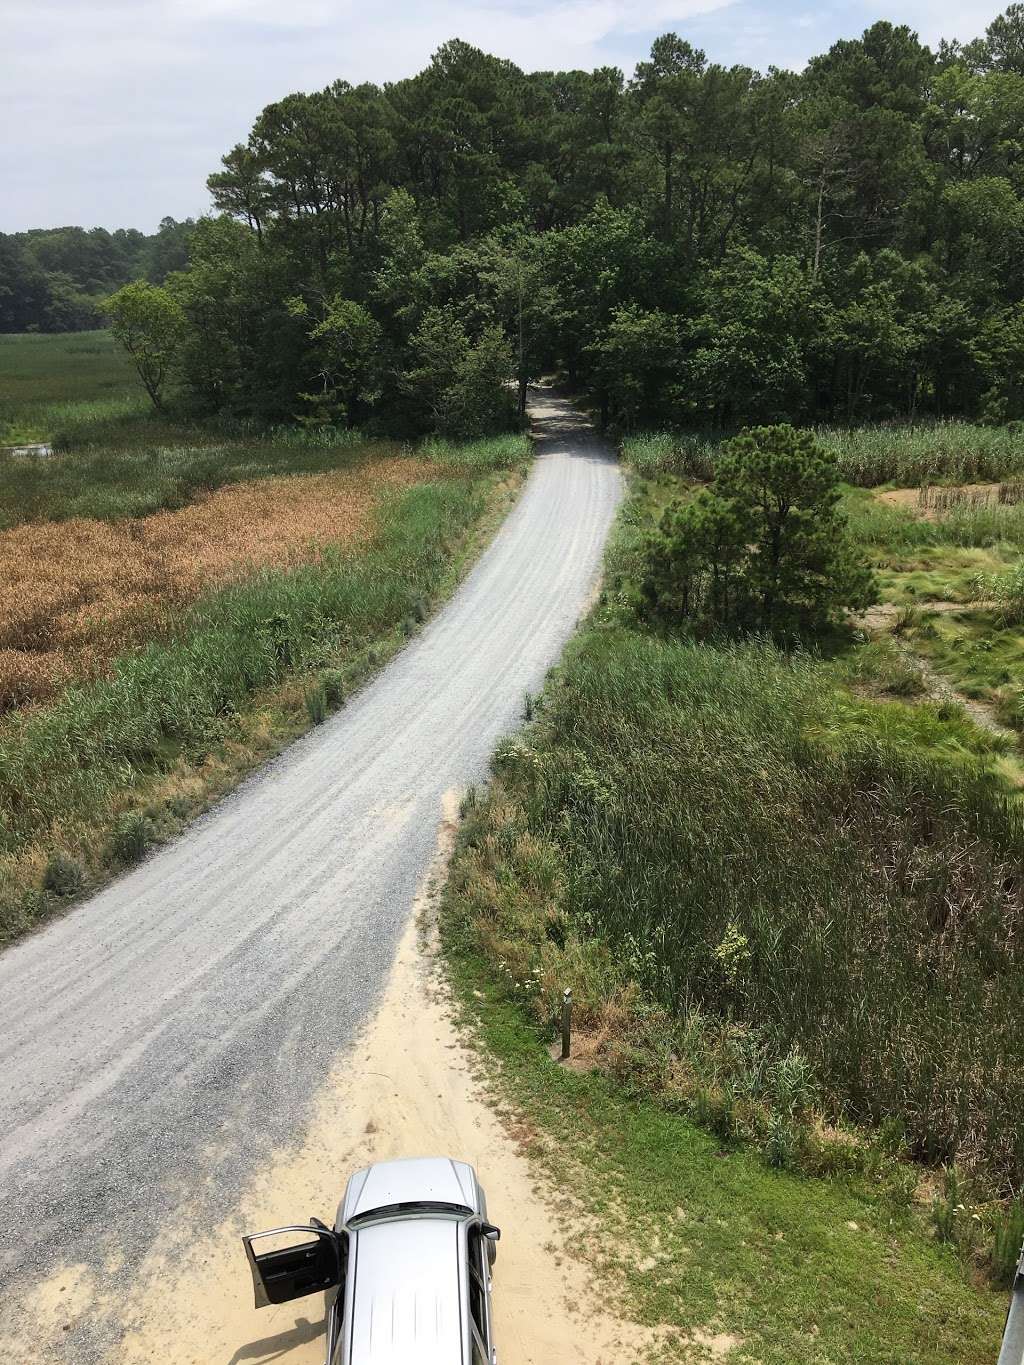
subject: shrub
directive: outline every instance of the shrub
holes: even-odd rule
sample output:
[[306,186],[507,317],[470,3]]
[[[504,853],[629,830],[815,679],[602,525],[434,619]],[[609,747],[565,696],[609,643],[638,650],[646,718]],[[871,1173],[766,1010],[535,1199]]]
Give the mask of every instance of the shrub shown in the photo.
[[323,696],[327,706],[331,709],[336,709],[343,703],[345,696],[345,682],[344,675],[338,670],[332,669],[324,672],[322,679]]
[[43,877],[43,888],[52,894],[62,898],[72,897],[80,893],[85,883],[85,871],[77,860],[62,852],[55,852],[49,857]]
[[148,816],[139,812],[131,812],[119,818],[114,827],[112,839],[112,851],[117,860],[126,865],[130,865],[141,860],[155,837],[152,822]]
[[853,548],[837,506],[839,499],[837,467],[808,433],[783,425],[747,430],[724,447],[713,484],[691,503],[673,503],[665,512],[658,532],[650,537],[642,589],[647,613],[670,624],[688,621],[703,629],[803,631],[834,622],[846,608],[866,608],[877,596],[872,574]]
[[305,706],[310,722],[314,725],[318,725],[324,722],[328,713],[328,707],[324,685],[322,683],[305,690],[304,695]]

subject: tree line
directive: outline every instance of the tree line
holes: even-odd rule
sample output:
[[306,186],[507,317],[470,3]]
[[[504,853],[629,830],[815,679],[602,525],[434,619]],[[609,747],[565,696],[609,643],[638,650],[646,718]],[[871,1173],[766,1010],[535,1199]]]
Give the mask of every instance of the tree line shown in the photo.
[[907,27],[877,22],[858,39],[839,41],[799,73],[718,65],[674,33],[659,38],[628,80],[618,69],[528,73],[457,40],[446,43],[417,76],[381,87],[343,82],[271,103],[208,181],[217,215],[199,221],[190,240],[188,269],[170,275],[158,312],[174,333],[172,374],[196,410],[464,433],[507,421],[509,384],[557,367],[590,392],[606,418],[627,429],[646,423],[732,427],[747,422],[855,421],[959,414],[992,422],[1024,417],[1024,6],[1015,3],[972,43],[944,42],[933,52]]
[[73,332],[104,326],[103,300],[121,286],[140,277],[161,284],[170,273],[188,267],[187,242],[194,224],[191,219],[180,222],[165,216],[156,233],[148,235],[134,229],[109,230],[71,226],[0,235],[0,332]]

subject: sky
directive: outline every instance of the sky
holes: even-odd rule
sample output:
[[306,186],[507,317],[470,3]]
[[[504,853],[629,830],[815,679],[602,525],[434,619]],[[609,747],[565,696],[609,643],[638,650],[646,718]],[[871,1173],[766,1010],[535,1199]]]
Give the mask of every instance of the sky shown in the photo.
[[878,18],[911,25],[925,42],[978,36],[1004,5],[970,0],[607,0],[291,0],[0,0],[0,232],[69,224],[154,230],[162,216],[197,216],[210,208],[204,181],[227,149],[244,139],[260,108],[292,91],[320,89],[335,79],[381,82],[415,74],[444,40],[459,37],[529,70],[620,66],[628,76],[659,33],[675,31],[720,63],[797,68],[840,38],[857,36]]

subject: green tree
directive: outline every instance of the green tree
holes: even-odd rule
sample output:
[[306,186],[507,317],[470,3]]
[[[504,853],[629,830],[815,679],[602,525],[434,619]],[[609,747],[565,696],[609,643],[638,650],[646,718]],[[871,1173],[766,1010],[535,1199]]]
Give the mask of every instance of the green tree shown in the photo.
[[1013,3],[987,27],[984,39],[987,62],[993,68],[1024,76],[1024,4]]
[[162,410],[164,389],[179,349],[185,319],[179,304],[166,288],[140,281],[121,287],[105,304],[113,334],[127,352],[155,408]]
[[687,345],[681,392],[683,410],[710,417],[716,425],[728,424],[738,417],[778,418],[800,416],[809,405],[808,369],[810,352],[820,340],[825,323],[826,302],[805,270],[795,258],[781,255],[771,260],[749,249],[735,249],[718,268],[708,273],[693,292],[692,316],[683,327]]
[[840,620],[848,609],[863,609],[876,599],[876,587],[870,570],[855,551],[839,510],[838,471],[834,460],[808,433],[784,424],[747,430],[724,446],[714,481],[693,504],[670,507],[649,547],[643,590],[650,614],[670,622],[689,621],[703,629],[766,630],[785,635],[820,629]]
[[677,376],[679,361],[679,332],[677,319],[659,310],[645,310],[634,304],[616,309],[605,332],[590,348],[597,358],[596,378],[602,392],[608,396],[610,415],[628,431],[632,430],[642,414],[651,417],[668,411],[668,387]]
[[977,363],[986,385],[981,404],[981,416],[988,422],[997,423],[1024,418],[1024,305],[1019,304],[991,315],[980,329],[973,349]]
[[510,385],[515,365],[512,349],[500,326],[493,324],[485,327],[478,341],[470,347],[457,366],[454,382],[446,394],[446,413],[445,434],[466,438],[494,434],[508,429],[512,424],[513,402]]
[[450,306],[445,308],[432,307],[426,310],[420,323],[409,342],[410,363],[402,375],[402,388],[412,400],[414,417],[420,427],[438,432],[448,432],[452,419],[452,393],[470,350],[470,343],[464,326],[455,309]]
[[[344,421],[350,428],[360,415],[364,415],[381,396],[383,384],[382,328],[365,307],[352,300],[337,296],[329,302],[324,316],[310,328],[309,337],[316,343],[313,356],[318,366],[315,377],[319,387],[314,391],[299,396],[311,406],[311,421]],[[297,316],[308,317],[308,308],[301,299],[293,302],[291,311]]]

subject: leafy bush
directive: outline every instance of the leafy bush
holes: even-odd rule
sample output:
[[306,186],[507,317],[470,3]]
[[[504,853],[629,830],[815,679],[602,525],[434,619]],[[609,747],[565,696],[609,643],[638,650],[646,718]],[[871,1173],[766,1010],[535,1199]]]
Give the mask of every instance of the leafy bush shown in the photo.
[[671,504],[647,546],[648,564],[642,587],[648,614],[670,623],[689,622],[704,630],[761,629],[784,632],[804,630],[832,622],[847,608],[864,608],[877,598],[871,572],[854,552],[839,511],[836,463],[817,446],[811,436],[786,424],[748,430],[724,446],[713,483],[694,502]]

